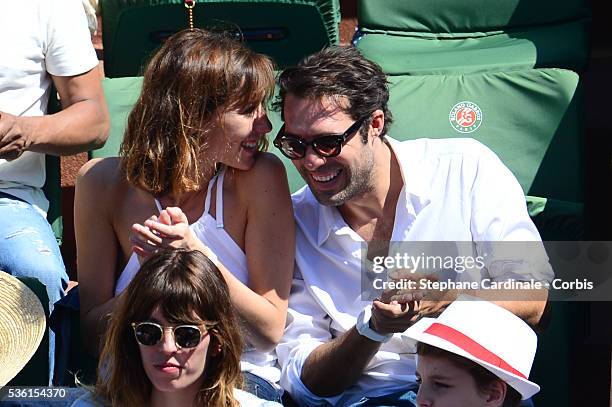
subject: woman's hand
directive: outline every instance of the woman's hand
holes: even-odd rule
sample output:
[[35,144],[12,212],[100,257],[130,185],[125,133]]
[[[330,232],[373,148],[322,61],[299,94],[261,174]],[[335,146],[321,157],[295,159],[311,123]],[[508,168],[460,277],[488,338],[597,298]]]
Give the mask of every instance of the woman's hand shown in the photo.
[[183,211],[177,207],[169,207],[161,211],[159,217],[154,215],[149,218],[142,224],[136,224],[132,225],[132,231],[130,236],[130,240],[132,244],[132,250],[138,255],[141,262],[149,256],[162,248],[185,248],[191,250],[201,250],[203,245],[189,227],[187,218]]

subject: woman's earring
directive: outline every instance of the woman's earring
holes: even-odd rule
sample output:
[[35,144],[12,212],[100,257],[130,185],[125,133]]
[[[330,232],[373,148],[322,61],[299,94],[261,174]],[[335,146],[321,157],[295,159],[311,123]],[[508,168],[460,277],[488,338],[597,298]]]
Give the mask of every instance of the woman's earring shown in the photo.
[[212,352],[212,356],[215,357],[219,355],[221,353],[222,347],[221,343],[217,343]]

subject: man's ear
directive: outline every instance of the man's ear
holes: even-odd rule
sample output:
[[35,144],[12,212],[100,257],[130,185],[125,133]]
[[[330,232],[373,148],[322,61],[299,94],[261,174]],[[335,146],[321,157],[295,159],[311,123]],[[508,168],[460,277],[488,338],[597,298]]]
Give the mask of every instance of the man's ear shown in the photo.
[[381,136],[384,128],[385,120],[384,112],[382,110],[378,109],[372,113],[372,117],[371,126],[373,133],[370,134],[379,137]]
[[487,396],[486,401],[486,407],[501,407],[503,406],[507,391],[507,384],[500,380],[494,380],[488,387],[485,392]]

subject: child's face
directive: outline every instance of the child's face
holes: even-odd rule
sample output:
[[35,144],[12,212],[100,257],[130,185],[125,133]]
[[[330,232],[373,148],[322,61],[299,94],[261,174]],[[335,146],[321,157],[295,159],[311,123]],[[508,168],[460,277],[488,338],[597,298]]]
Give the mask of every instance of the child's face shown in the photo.
[[495,407],[503,405],[503,397],[500,402],[499,397],[493,397],[489,394],[480,392],[474,379],[469,372],[452,361],[442,356],[419,355],[416,375],[420,385],[417,397],[417,406],[422,407]]

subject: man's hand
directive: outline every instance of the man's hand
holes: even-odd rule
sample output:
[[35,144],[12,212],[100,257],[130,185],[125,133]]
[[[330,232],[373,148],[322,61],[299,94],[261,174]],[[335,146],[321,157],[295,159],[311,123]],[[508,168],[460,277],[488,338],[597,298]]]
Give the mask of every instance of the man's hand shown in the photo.
[[10,161],[19,158],[28,149],[32,142],[28,137],[28,133],[23,127],[23,120],[19,117],[4,112],[0,112],[0,159],[4,159]]
[[388,277],[390,281],[399,282],[403,282],[405,286],[410,281],[414,282],[415,289],[402,288],[404,289],[386,290],[383,292],[382,301],[388,303],[411,304],[416,302],[416,315],[411,318],[413,322],[422,317],[436,317],[453,301],[454,301],[459,293],[455,290],[425,290],[419,287],[422,280],[436,281],[438,280],[435,274],[423,274],[404,269],[396,269],[389,272]]
[[370,328],[380,334],[398,333],[403,332],[413,324],[416,320],[419,308],[418,302],[414,301],[407,303],[401,303],[394,301],[388,304],[378,300],[374,300],[372,306],[372,315],[370,321]]
[[385,303],[389,303],[393,301],[400,303],[408,303],[422,300],[428,293],[428,291],[422,289],[420,285],[421,281],[425,279],[435,281],[438,279],[433,275],[427,275],[409,270],[410,269],[396,269],[389,271],[387,276],[390,282],[401,284],[402,288],[390,289],[384,290],[380,300]]

